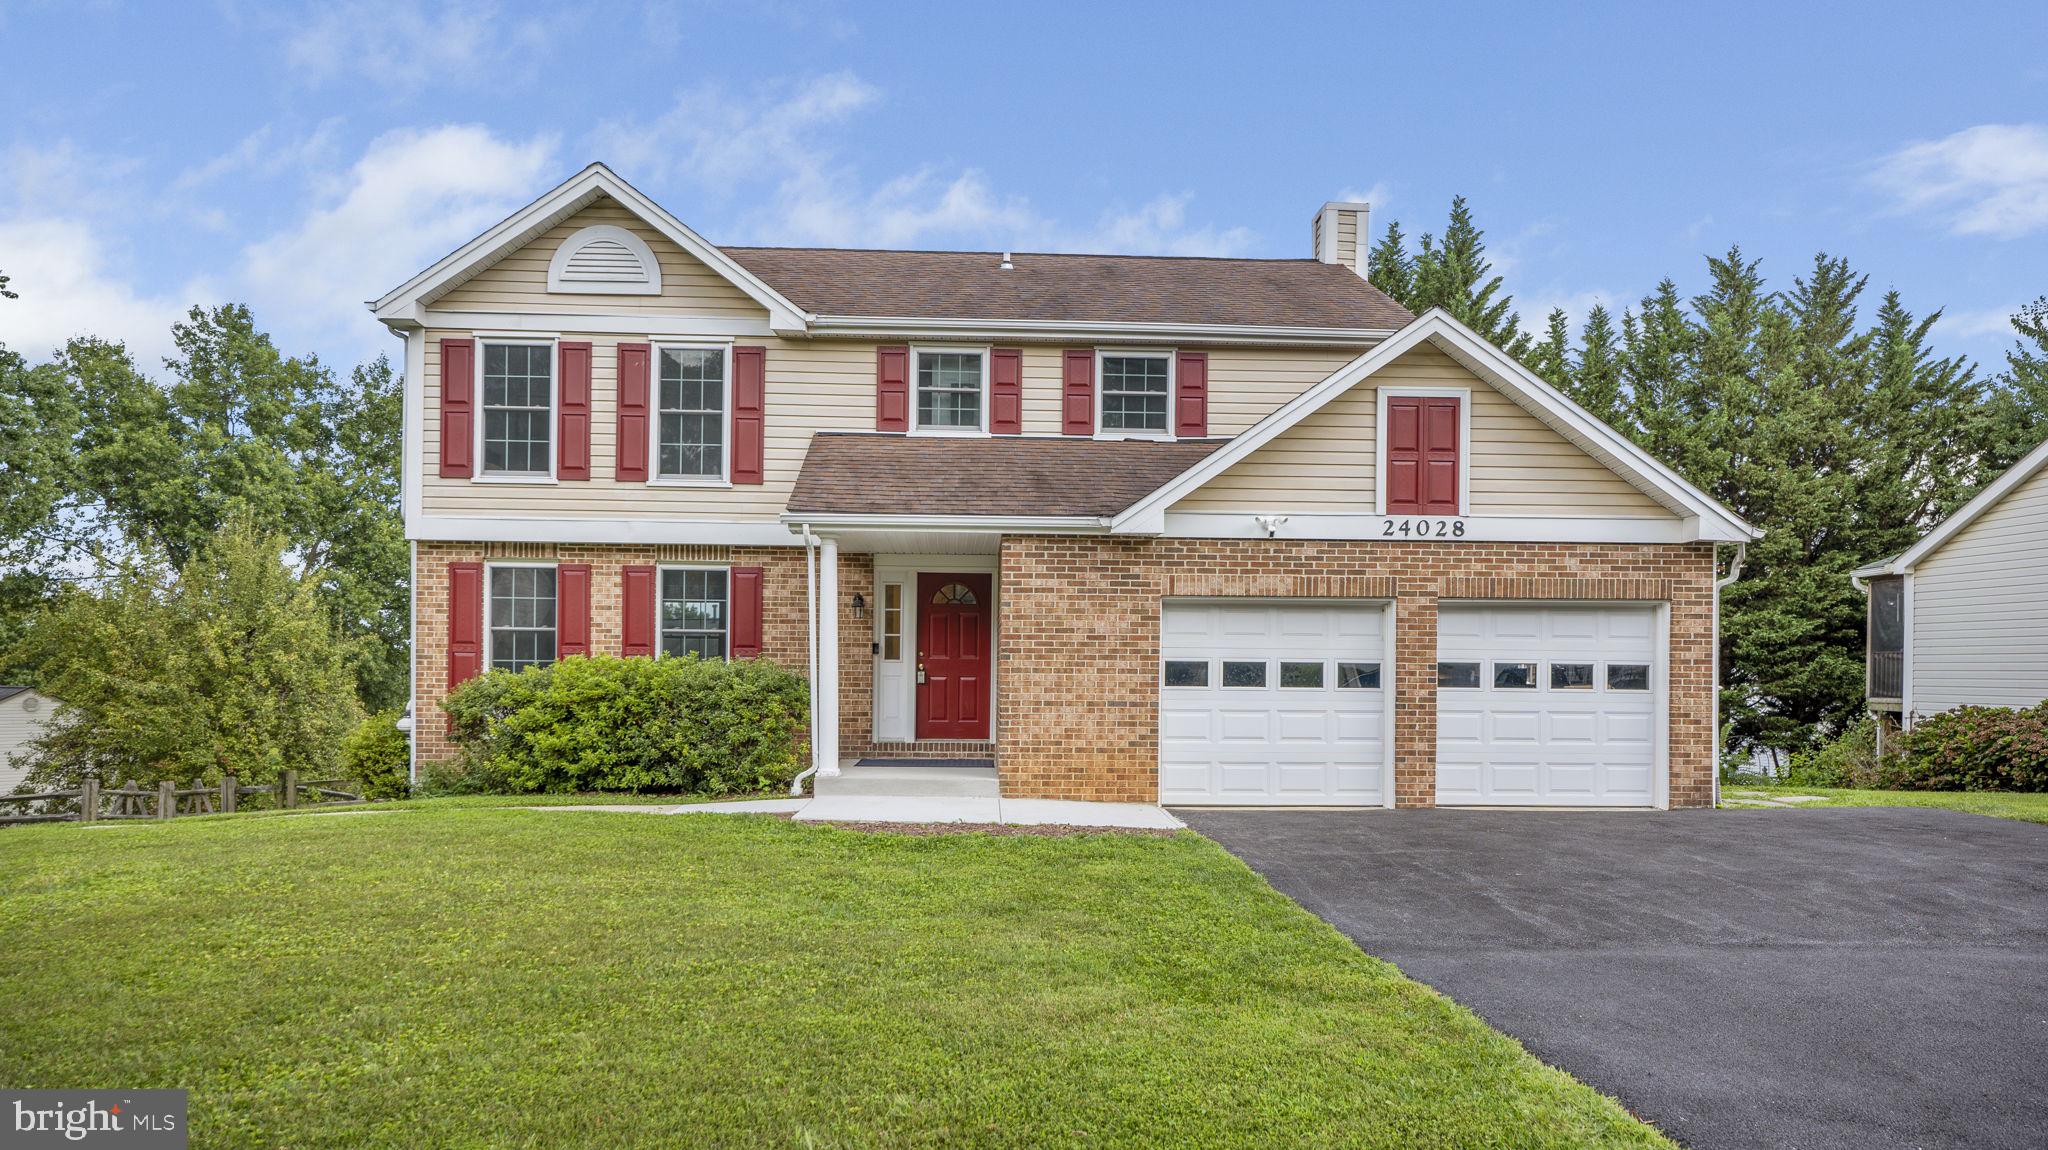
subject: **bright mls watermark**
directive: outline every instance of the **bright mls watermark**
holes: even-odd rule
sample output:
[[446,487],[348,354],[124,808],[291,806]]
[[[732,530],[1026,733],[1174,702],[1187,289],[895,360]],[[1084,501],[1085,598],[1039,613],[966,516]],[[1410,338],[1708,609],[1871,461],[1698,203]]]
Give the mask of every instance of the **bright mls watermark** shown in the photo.
[[187,1146],[187,1091],[182,1089],[128,1090],[0,1090],[0,1146],[25,1150],[45,1147],[88,1146],[143,1150],[180,1150]]

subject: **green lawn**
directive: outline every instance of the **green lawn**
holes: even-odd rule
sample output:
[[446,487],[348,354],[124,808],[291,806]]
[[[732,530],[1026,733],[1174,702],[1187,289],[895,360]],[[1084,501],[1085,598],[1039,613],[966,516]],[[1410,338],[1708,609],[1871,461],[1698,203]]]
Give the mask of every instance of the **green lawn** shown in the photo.
[[195,1146],[1232,1146],[1546,1147],[1671,1145],[1608,1099],[1543,1065],[1471,1014],[1366,955],[1200,836],[879,836],[760,817],[551,813],[422,803],[370,815],[200,818],[101,829],[36,825],[0,833],[0,1081],[19,1086],[190,1087]]
[[1822,801],[1802,803],[1801,807],[1880,806],[1907,806],[1943,808],[2004,818],[2048,824],[2048,794],[1992,792],[1940,792],[1815,788],[1723,782],[1723,801],[1736,797],[1742,791],[1757,791],[1772,797],[1790,795],[1819,796]]

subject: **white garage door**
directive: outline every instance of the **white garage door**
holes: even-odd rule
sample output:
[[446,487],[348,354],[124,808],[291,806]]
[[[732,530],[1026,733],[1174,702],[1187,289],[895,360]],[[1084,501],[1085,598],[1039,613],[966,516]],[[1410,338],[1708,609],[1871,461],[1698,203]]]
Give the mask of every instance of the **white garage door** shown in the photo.
[[1654,706],[1665,670],[1656,661],[1655,608],[1484,606],[1446,603],[1439,609],[1437,720],[1437,804],[1649,806],[1656,802],[1657,726]]
[[1364,606],[1237,603],[1184,603],[1165,606],[1162,624],[1161,701],[1161,801],[1168,803],[1296,805],[1376,805],[1381,802],[1385,684],[1391,685],[1391,667],[1384,667],[1384,609]]

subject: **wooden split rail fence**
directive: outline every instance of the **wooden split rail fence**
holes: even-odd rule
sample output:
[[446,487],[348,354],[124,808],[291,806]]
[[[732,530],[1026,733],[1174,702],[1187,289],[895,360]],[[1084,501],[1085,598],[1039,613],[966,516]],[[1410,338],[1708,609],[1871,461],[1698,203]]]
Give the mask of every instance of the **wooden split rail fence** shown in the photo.
[[345,780],[302,781],[297,770],[285,770],[277,783],[261,786],[242,786],[234,775],[225,776],[217,786],[195,780],[186,788],[167,780],[150,789],[141,788],[132,778],[119,788],[102,787],[97,780],[87,779],[80,788],[20,794],[0,794],[0,825],[36,822],[134,820],[167,820],[178,816],[236,812],[250,797],[261,796],[255,806],[285,809],[356,804],[364,802],[362,794],[341,789]]

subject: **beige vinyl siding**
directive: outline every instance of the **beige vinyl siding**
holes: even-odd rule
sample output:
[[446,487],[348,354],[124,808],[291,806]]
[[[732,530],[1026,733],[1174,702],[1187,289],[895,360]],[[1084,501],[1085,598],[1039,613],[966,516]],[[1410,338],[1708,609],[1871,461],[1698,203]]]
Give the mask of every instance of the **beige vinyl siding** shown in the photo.
[[[497,311],[519,313],[642,313],[764,318],[767,310],[708,266],[686,252],[616,202],[607,198],[597,201],[491,267],[432,302],[434,309],[453,311]],[[611,224],[627,229],[649,245],[660,264],[663,282],[660,296],[548,293],[547,286],[548,265],[562,242],[579,229],[598,224]]]
[[2048,697],[2048,470],[2039,471],[1916,565],[1911,574],[1912,618],[1909,663],[1911,707],[1916,714],[1933,714],[1962,705],[2031,706]]
[[[0,701],[0,793],[11,793],[26,778],[27,768],[9,761],[16,752],[24,750],[28,742],[40,734],[43,726],[52,716],[55,709],[55,702],[33,691],[26,691]],[[32,699],[36,707],[34,711],[28,710]]]
[[[564,333],[564,337],[592,342],[592,480],[545,485],[513,484],[439,478],[440,339],[469,337],[469,332],[429,331],[423,385],[423,441],[426,457],[421,509],[428,515],[469,517],[512,516],[629,517],[638,514],[715,518],[772,518],[782,511],[812,434],[818,431],[874,431],[875,342],[813,341],[747,337],[738,344],[766,346],[765,483],[718,488],[616,482],[616,335]],[[1210,351],[1211,431],[1218,435],[1238,433],[1354,357],[1352,353],[1308,350],[1226,349]],[[1063,348],[1031,345],[1023,350],[1023,423],[1027,434],[1059,434]]]
[[1424,345],[1405,354],[1175,505],[1174,510],[1252,513],[1369,513],[1373,511],[1377,388],[1411,386],[1470,388],[1472,399],[1468,453],[1470,515],[1660,518],[1673,514],[1436,348]]

